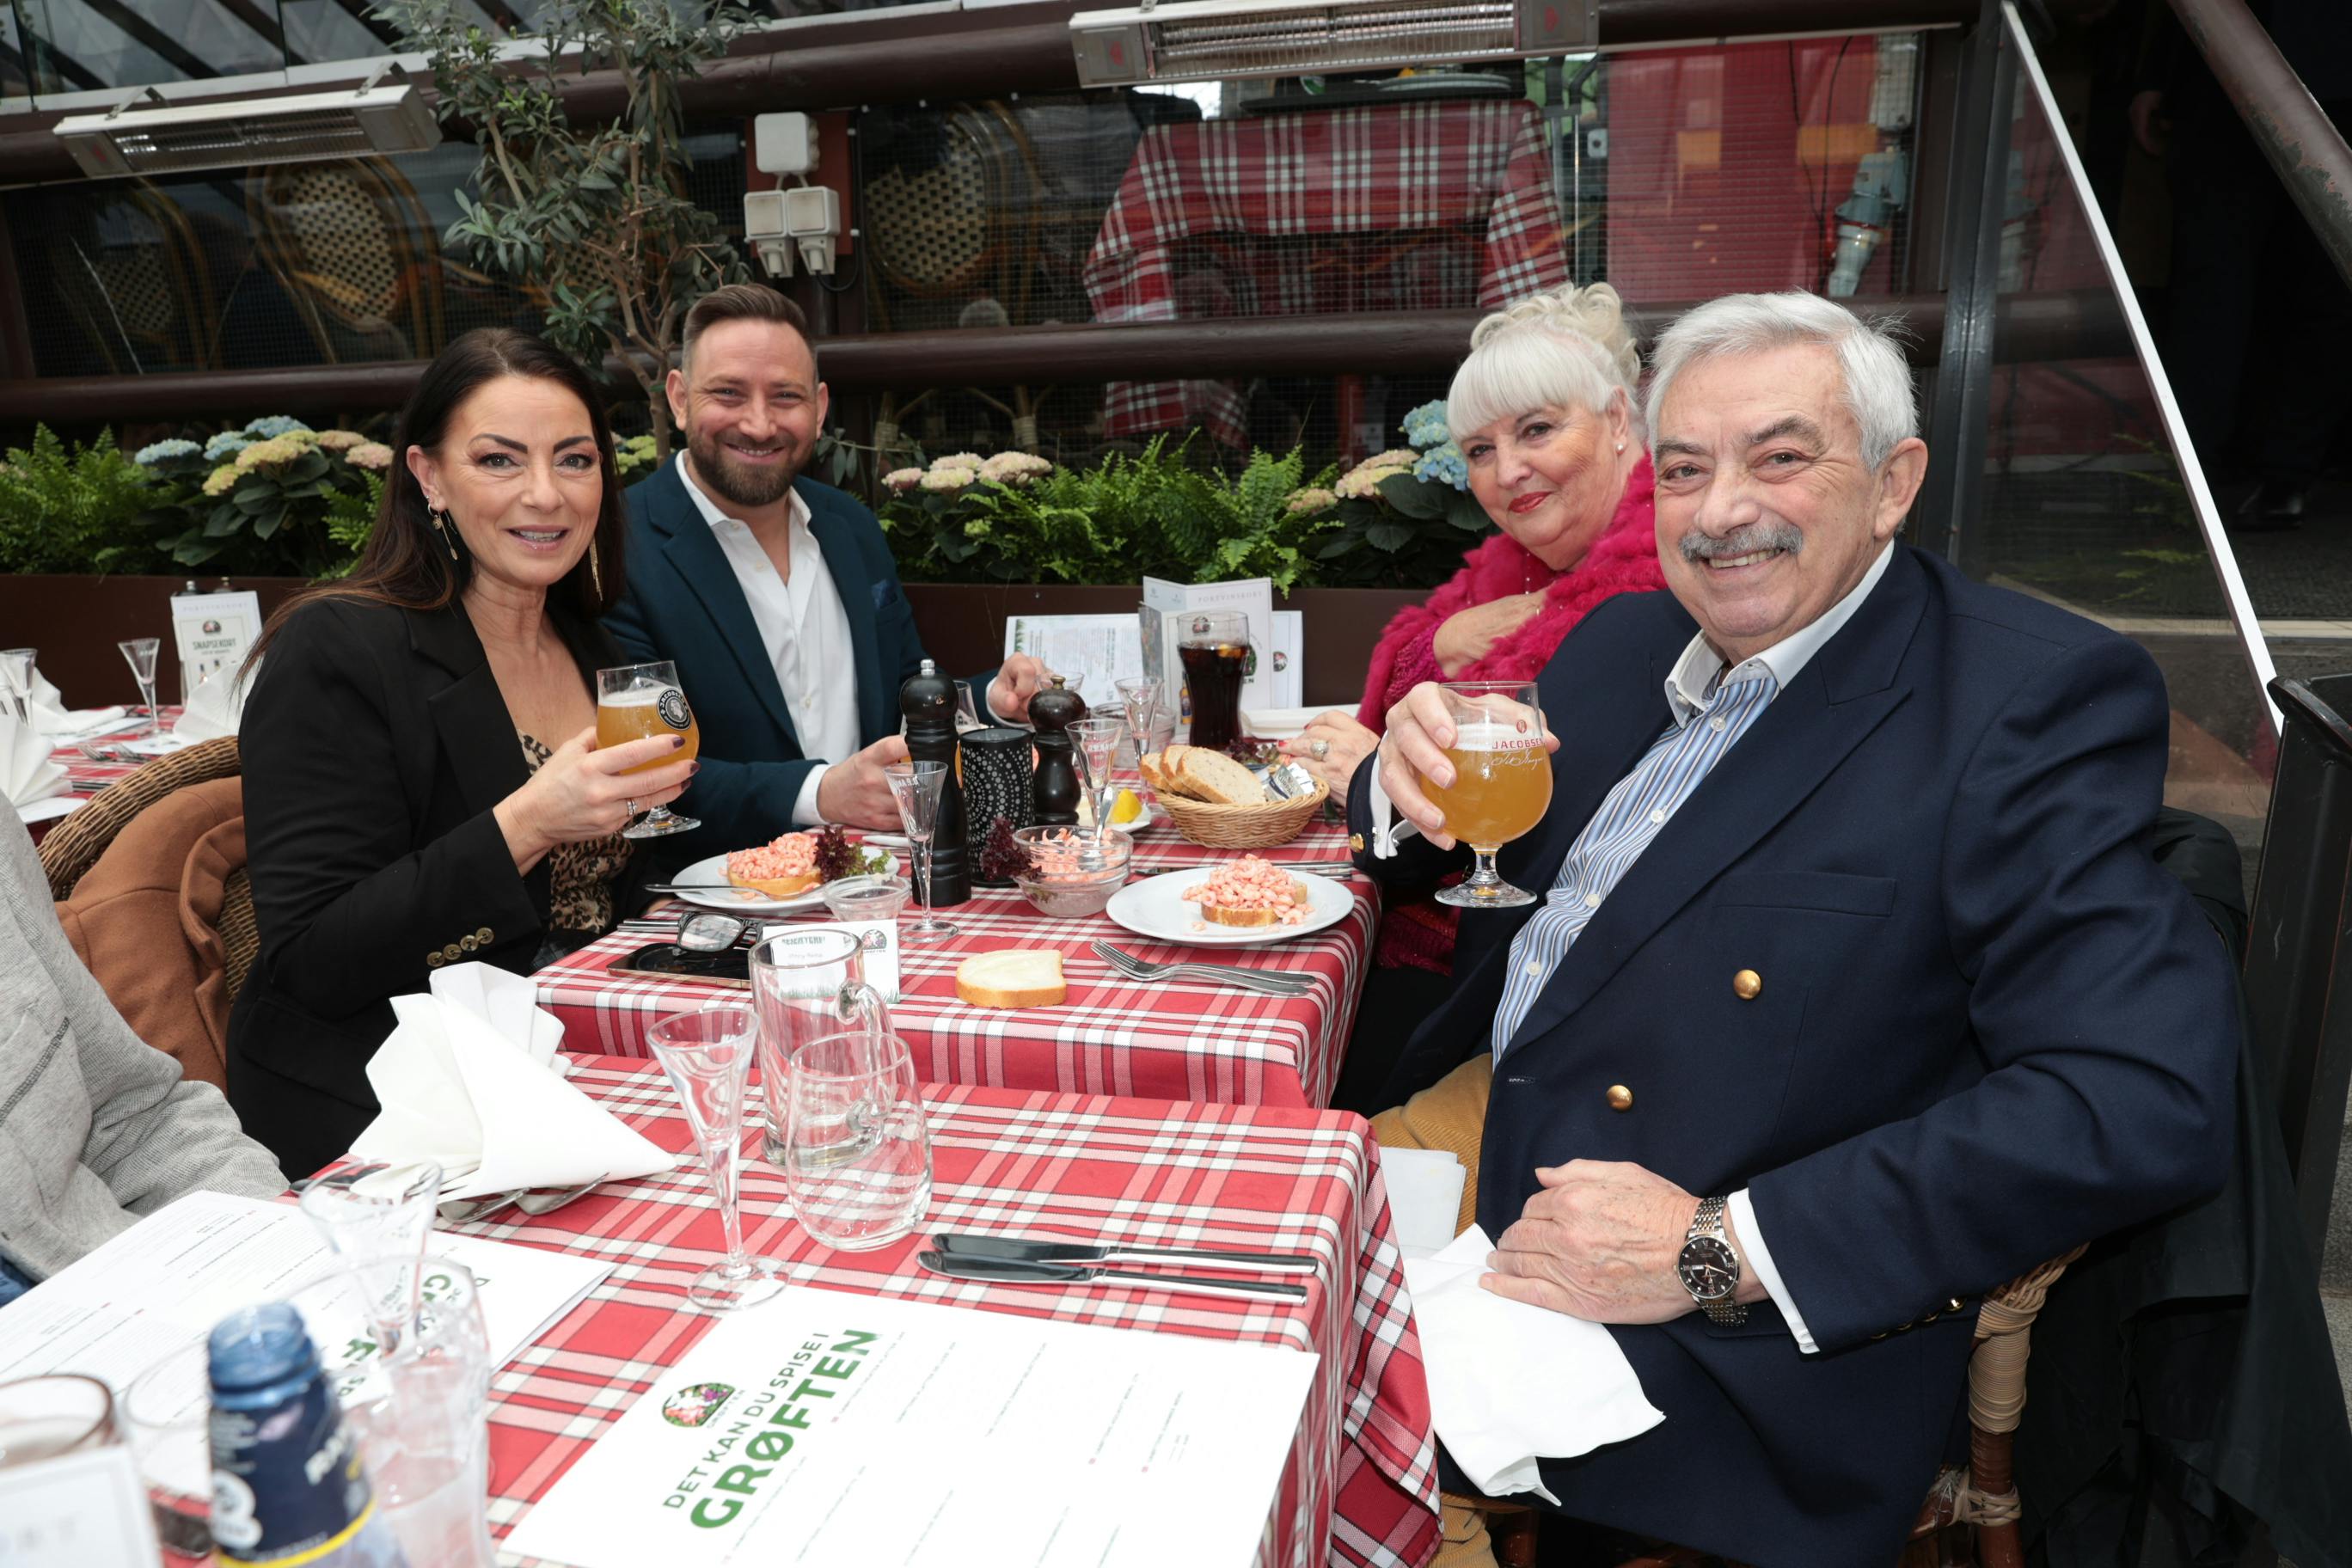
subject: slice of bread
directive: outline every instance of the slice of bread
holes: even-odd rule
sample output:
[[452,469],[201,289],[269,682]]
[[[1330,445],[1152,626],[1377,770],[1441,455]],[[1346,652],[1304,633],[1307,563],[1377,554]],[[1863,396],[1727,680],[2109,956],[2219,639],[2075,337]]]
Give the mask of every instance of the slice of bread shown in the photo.
[[960,963],[955,975],[958,997],[971,1005],[1013,1008],[1054,1005],[1066,1001],[1068,988],[1063,975],[1062,956],[1058,951],[1011,949],[978,953]]
[[[1286,911],[1258,909],[1231,909],[1202,902],[1198,906],[1204,921],[1226,926],[1249,928],[1271,926],[1280,922]],[[1295,900],[1299,905],[1307,904],[1311,894],[1304,881],[1293,879],[1292,884]]]
[[733,886],[757,890],[771,900],[781,900],[797,896],[817,887],[820,879],[814,871],[803,876],[761,879],[729,874],[729,880]]
[[1188,793],[1206,802],[1230,805],[1260,805],[1268,799],[1263,784],[1246,766],[1222,752],[1201,747],[1186,746],[1175,764],[1175,773]]
[[1182,773],[1182,759],[1194,748],[1180,743],[1168,745],[1163,752],[1142,760],[1141,770],[1158,793],[1200,801],[1206,798]]

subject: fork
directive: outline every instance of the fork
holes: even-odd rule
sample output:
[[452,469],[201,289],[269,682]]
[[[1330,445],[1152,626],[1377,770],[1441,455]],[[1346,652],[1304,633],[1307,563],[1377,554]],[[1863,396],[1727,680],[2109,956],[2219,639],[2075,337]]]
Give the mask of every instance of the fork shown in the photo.
[[461,1224],[478,1222],[513,1205],[532,1217],[549,1214],[588,1194],[610,1177],[601,1177],[585,1184],[569,1188],[543,1191],[525,1187],[473,1200],[456,1200],[441,1205],[440,1216],[446,1223]]
[[1258,971],[1232,965],[1192,962],[1153,963],[1138,958],[1100,941],[1090,943],[1095,953],[1128,978],[1142,981],[1162,980],[1181,974],[1192,974],[1218,980],[1271,995],[1295,999],[1309,994],[1311,977],[1277,972]]

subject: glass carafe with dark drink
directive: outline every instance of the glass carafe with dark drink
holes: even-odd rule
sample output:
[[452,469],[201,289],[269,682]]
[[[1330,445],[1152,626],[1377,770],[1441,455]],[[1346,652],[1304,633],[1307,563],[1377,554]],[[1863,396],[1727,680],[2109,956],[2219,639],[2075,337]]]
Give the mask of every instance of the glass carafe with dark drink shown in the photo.
[[1195,612],[1183,616],[1179,639],[1179,656],[1189,696],[1192,717],[1190,744],[1220,751],[1227,749],[1242,735],[1240,697],[1254,655],[1247,616],[1239,612]]

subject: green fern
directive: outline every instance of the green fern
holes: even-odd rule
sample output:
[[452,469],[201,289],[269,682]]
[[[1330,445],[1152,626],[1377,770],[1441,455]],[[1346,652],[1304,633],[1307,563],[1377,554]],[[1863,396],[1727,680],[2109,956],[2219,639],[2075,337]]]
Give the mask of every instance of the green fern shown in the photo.
[[89,445],[68,447],[42,424],[29,449],[10,449],[0,473],[0,570],[19,573],[96,573],[169,569],[161,536],[149,527],[155,514],[173,507],[183,498],[178,486],[160,482],[124,455],[107,430]]

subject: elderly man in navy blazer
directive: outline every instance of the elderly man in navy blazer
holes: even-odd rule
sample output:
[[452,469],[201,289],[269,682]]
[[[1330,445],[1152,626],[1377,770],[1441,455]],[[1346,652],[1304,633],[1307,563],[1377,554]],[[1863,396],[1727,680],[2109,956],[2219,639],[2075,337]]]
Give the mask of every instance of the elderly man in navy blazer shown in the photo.
[[[627,592],[605,625],[634,658],[672,660],[699,722],[702,767],[680,808],[704,823],[694,841],[740,848],[820,821],[895,829],[900,821],[881,770],[906,756],[896,696],[924,652],[884,536],[874,515],[847,494],[803,476],[829,405],[799,308],[763,284],[726,285],[698,300],[685,321],[681,367],[668,374],[667,395],[688,450],[631,490]],[[1021,722],[1044,670],[1034,658],[1019,654],[972,683],[976,699],[995,717]]]
[[[1478,1101],[1476,1211],[1496,1247],[1484,1284],[1499,1294],[1609,1325],[1665,1420],[1644,1435],[1541,1469],[1567,1513],[1763,1565],[1891,1564],[1956,1428],[1979,1294],[2056,1253],[2215,1189],[2228,1157],[2237,1016],[2224,952],[2185,894],[2141,848],[2167,768],[2168,698],[2155,665],[2126,638],[2045,604],[1982,586],[1896,539],[1926,470],[1906,361],[1886,335],[1822,299],[1788,294],[1726,297],[1689,312],[1659,341],[1647,406],[1656,463],[1658,546],[1671,592],[1614,598],[1580,624],[1539,679],[1556,780],[1548,816],[1499,858],[1507,879],[1540,896],[1531,908],[1466,913],[1451,1000],[1413,1037],[1392,1086],[1412,1116]],[[1425,685],[1390,712],[1380,767],[1359,770],[1349,808],[1367,870],[1424,881],[1463,860],[1419,778],[1449,779],[1447,706]]]

